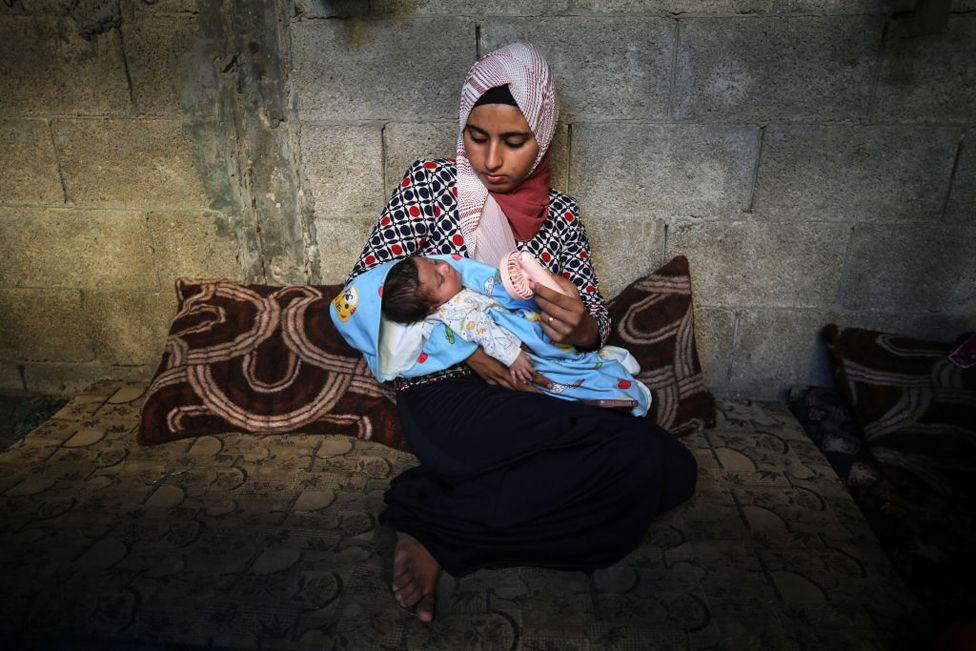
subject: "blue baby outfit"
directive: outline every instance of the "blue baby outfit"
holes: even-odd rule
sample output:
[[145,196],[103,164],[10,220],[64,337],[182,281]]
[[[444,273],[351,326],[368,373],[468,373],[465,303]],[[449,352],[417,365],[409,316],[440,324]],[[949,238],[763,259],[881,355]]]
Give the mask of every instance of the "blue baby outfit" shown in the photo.
[[[631,356],[621,349],[609,346],[597,351],[583,352],[570,345],[554,343],[544,332],[539,324],[541,310],[533,299],[512,298],[503,287],[498,269],[475,260],[454,255],[428,255],[428,259],[445,260],[460,272],[462,286],[491,297],[507,309],[486,308],[492,319],[520,339],[530,350],[526,351],[535,370],[556,383],[552,388],[538,387],[549,394],[564,399],[632,399],[638,403],[630,412],[636,416],[645,416],[652,400],[649,392],[618,359],[625,353],[634,374],[639,370]],[[373,375],[381,382],[398,377],[415,377],[442,370],[463,361],[476,350],[477,344],[464,340],[443,323],[435,323],[427,338],[423,337],[424,323],[398,324],[381,315],[382,289],[386,276],[397,261],[391,261],[374,267],[356,276],[330,304],[330,315],[337,329],[349,345],[361,351]]]

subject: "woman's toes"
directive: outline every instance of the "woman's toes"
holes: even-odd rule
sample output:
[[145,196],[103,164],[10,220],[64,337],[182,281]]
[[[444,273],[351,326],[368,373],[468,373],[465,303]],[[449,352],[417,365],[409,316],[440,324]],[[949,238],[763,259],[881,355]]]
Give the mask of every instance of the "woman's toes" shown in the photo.
[[413,578],[408,572],[405,571],[395,579],[391,586],[394,595],[398,602],[403,603],[403,593],[414,583]]
[[396,590],[400,589],[413,581],[413,577],[408,567],[403,569],[400,573],[395,576],[392,585],[393,589]]
[[400,593],[405,587],[411,583],[411,578],[405,574],[395,579],[391,586],[392,591],[396,594]]
[[416,609],[419,619],[424,622],[429,622],[433,620],[434,615],[435,597],[435,593],[426,593],[420,600]]
[[401,603],[408,607],[412,607],[421,599],[422,593],[419,582],[413,582],[400,592]]
[[434,591],[440,571],[440,567],[429,551],[414,538],[402,532],[397,532],[398,540],[394,554],[394,578],[392,587],[395,598],[400,605],[408,608],[416,606],[415,612],[422,621],[429,622],[433,620],[435,599]]

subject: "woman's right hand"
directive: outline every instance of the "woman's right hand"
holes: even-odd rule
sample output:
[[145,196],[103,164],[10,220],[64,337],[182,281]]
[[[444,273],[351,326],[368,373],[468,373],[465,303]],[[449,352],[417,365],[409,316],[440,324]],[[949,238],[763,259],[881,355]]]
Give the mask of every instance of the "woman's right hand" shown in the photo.
[[[542,393],[541,389],[531,384],[513,384],[508,367],[501,362],[491,357],[480,346],[464,362],[489,384],[498,385],[514,390],[525,391],[532,391]],[[551,387],[553,382],[533,369],[533,382],[542,386]]]

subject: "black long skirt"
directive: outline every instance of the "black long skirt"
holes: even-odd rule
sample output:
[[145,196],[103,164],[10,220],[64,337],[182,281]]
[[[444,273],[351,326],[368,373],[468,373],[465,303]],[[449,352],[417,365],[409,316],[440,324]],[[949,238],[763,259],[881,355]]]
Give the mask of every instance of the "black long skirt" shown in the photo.
[[450,575],[459,577],[481,568],[524,566],[587,571],[608,566],[623,558],[640,543],[652,519],[692,496],[697,479],[697,463],[687,448],[666,431],[647,419],[537,393],[514,391],[489,384],[477,375],[422,384],[398,391],[398,408],[405,437],[421,464],[396,476],[384,496],[386,507],[379,517],[380,523],[416,537]]

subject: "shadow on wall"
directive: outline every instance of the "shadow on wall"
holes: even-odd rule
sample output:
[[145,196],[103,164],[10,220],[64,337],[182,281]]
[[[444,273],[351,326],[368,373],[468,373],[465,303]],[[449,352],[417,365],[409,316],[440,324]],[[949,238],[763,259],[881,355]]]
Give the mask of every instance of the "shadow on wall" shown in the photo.
[[351,18],[364,17],[370,14],[370,2],[359,0],[296,0],[296,11],[302,14],[320,17]]
[[[312,18],[368,18],[371,14],[371,2],[367,0],[297,0],[295,10],[297,15]],[[367,22],[360,22],[341,20],[338,23],[345,37],[345,46],[349,52],[361,52],[367,45],[368,39],[365,35],[372,26]],[[410,11],[403,11],[397,7],[395,16],[409,15]]]

